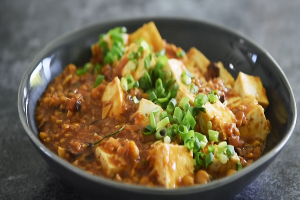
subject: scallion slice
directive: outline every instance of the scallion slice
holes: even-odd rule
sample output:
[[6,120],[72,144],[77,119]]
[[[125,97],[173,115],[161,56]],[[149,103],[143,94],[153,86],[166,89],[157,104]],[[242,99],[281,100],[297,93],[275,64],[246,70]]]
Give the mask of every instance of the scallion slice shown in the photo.
[[166,126],[169,122],[169,118],[167,117],[158,122],[156,126],[156,130],[158,130],[158,129]]
[[210,141],[213,141],[218,142],[219,132],[217,131],[212,130],[208,130],[209,138]]
[[148,70],[150,66],[151,58],[150,60],[150,55],[149,55],[145,57],[144,62],[145,69]]
[[189,98],[187,97],[183,97],[180,102],[179,105],[180,108],[184,109],[184,106],[189,103]]
[[150,114],[150,123],[153,128],[156,128],[156,123],[155,119],[154,114],[152,111]]
[[164,143],[170,143],[171,141],[171,139],[168,135],[164,137]]
[[214,156],[212,153],[208,153],[206,156],[205,160],[205,164],[206,168],[213,162]]
[[98,75],[96,80],[94,84],[94,88],[95,88],[99,85],[101,84],[104,79],[104,76],[102,75]]
[[214,103],[218,100],[217,96],[213,94],[209,94],[208,97],[208,99],[210,103]]
[[143,131],[144,136],[145,135],[149,135],[155,132],[155,127],[154,129],[151,125],[147,125]]
[[190,85],[192,80],[191,81],[191,77],[190,77],[186,74],[185,74],[181,76],[181,81],[186,85]]
[[125,91],[129,90],[128,89],[128,85],[127,81],[125,77],[122,77],[121,80],[121,88]]
[[165,127],[161,127],[158,129],[157,130],[155,134],[155,138],[159,140],[165,138],[163,137],[167,136],[167,129]]
[[194,101],[195,108],[196,107],[200,108],[203,107],[208,100],[208,98],[206,94],[201,93],[199,94],[198,94]]
[[215,149],[214,145],[209,145],[208,148],[208,152],[213,153],[214,155]]
[[160,120],[161,120],[168,116],[168,113],[165,111],[164,111],[160,113]]
[[178,107],[175,107],[173,117],[173,121],[174,119],[175,123],[180,124],[182,120],[183,116],[182,110]]
[[136,96],[132,96],[134,97],[132,98],[134,103],[137,104],[139,103],[139,101]]
[[242,164],[240,162],[236,164],[237,171],[243,170],[242,169]]

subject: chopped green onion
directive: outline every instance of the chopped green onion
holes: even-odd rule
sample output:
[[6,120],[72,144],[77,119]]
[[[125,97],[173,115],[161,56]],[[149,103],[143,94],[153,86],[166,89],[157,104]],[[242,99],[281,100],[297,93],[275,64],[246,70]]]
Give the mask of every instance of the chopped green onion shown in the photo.
[[150,123],[153,128],[156,128],[156,123],[155,119],[154,114],[155,113],[151,112],[150,117]]
[[132,75],[131,74],[127,74],[129,75],[126,75],[127,85],[128,85],[128,89],[132,89],[135,83],[135,81]]
[[173,118],[171,114],[168,114],[168,117],[171,124],[173,122]]
[[160,56],[157,60],[157,62],[155,66],[155,69],[160,70],[163,68],[166,63],[167,63],[168,59],[166,56]]
[[219,143],[218,146],[218,152],[221,152],[219,153],[223,152],[223,151],[227,145],[227,142],[225,141],[223,141]]
[[155,86],[155,91],[157,95],[157,96],[161,96],[165,91],[164,87],[163,86],[162,81],[159,77],[156,81]]
[[165,111],[164,111],[160,113],[160,120],[161,120],[168,116],[168,113]]
[[228,157],[222,153],[217,155],[219,156],[218,157],[220,161],[222,164],[226,164],[228,160]]
[[183,135],[184,137],[188,132],[188,128],[186,126],[182,125],[180,125],[179,127],[178,125],[178,130],[181,135],[183,140],[184,140],[184,139]]
[[144,62],[145,69],[148,70],[149,69],[151,60],[150,59],[150,55],[149,55],[145,57]]
[[94,84],[94,88],[95,88],[99,85],[101,84],[104,79],[104,76],[102,75],[98,75],[96,80]]
[[181,122],[180,125],[183,125],[186,126],[189,130],[190,128],[189,120],[188,119],[184,117]]
[[186,85],[190,85],[191,83],[191,77],[189,77],[189,76],[185,74],[181,76],[181,81]]
[[197,86],[193,83],[192,83],[189,88],[190,92],[194,94],[197,94],[199,90],[199,87]]
[[208,153],[206,156],[205,160],[205,164],[206,168],[213,162],[214,156],[212,153]]
[[139,86],[139,82],[137,81],[136,80],[133,86],[134,88],[138,88]]
[[161,98],[156,99],[161,103],[164,103],[168,101],[171,95],[171,92],[169,92],[167,96],[168,97]]
[[157,123],[156,130],[158,130],[158,129],[166,126],[169,122],[169,118],[167,117],[163,119]]
[[144,136],[145,135],[149,135],[155,132],[155,127],[154,129],[151,125],[147,125],[143,131]]
[[165,49],[161,49],[160,51],[156,53],[156,55],[157,57],[162,56],[166,55],[165,54]]
[[209,145],[208,148],[208,152],[213,153],[214,155],[215,149],[214,145]]
[[204,106],[208,99],[207,95],[202,93],[201,93],[199,94],[198,94],[194,101],[194,102],[195,107],[198,107],[199,108]]
[[212,129],[212,123],[213,122],[209,121],[207,123],[207,129],[210,130]]
[[219,132],[217,131],[212,130],[208,130],[209,138],[210,141],[213,141],[218,142]]
[[185,54],[185,53],[182,49],[181,51],[177,51],[176,54],[177,57],[179,58],[184,56]]
[[80,69],[76,70],[76,74],[79,76],[87,73],[87,72],[92,66],[92,64],[90,63],[86,63],[82,69]]
[[184,117],[185,118],[187,119],[192,129],[194,129],[195,125],[196,125],[196,121],[189,111],[187,111]]
[[139,101],[136,96],[133,96],[133,101],[136,105],[137,103],[138,105]]
[[168,135],[164,137],[164,143],[170,143],[171,141],[171,139]]
[[195,137],[194,148],[193,149],[193,153],[195,153],[199,152],[200,148],[201,148],[201,144],[198,139],[199,138]]
[[189,103],[189,98],[187,97],[183,97],[180,102],[179,105],[180,108],[184,109],[184,106]]
[[184,144],[188,142],[187,141],[195,137],[195,134],[194,130],[190,130],[186,135],[185,133],[183,140],[184,140]]
[[210,103],[214,103],[218,100],[217,96],[213,94],[209,94],[208,97],[208,99]]
[[153,101],[157,99],[157,97],[154,91],[151,91],[148,95],[148,99],[151,101]]
[[125,91],[129,90],[128,89],[128,85],[127,81],[125,77],[122,77],[121,80],[121,88]]
[[152,111],[154,115],[155,115],[161,110],[157,107]]
[[188,103],[184,105],[183,110],[185,111],[189,111],[190,105],[189,103]]
[[185,74],[189,76],[191,78],[195,77],[194,76],[192,73],[187,70],[185,70]]
[[165,127],[161,127],[158,129],[157,130],[155,134],[155,138],[161,140],[159,139],[163,139],[166,135],[167,137],[167,129]]
[[237,171],[243,170],[242,169],[242,164],[240,162],[236,164]]
[[182,110],[178,107],[175,107],[174,111],[173,118],[175,122],[175,123],[180,124],[182,120],[183,116]]
[[149,89],[152,85],[152,81],[150,76],[148,72],[145,72],[146,83],[147,83]]
[[202,166],[204,165],[204,161],[202,160],[203,158],[203,153],[199,152],[197,152],[196,154],[195,152],[196,161],[197,165]]
[[101,72],[102,68],[102,67],[98,62],[95,66],[94,71],[95,74],[97,74]]
[[171,97],[171,98],[175,98],[177,95],[177,94],[179,87],[177,84],[175,84],[172,90]]
[[232,145],[227,145],[223,151],[225,155],[227,155],[228,158],[231,158],[234,154],[235,153],[234,148]]
[[127,68],[132,71],[136,70],[137,65],[136,62],[132,61],[134,60],[129,60],[126,65],[126,69]]
[[178,131],[179,128],[177,124],[173,124],[172,126],[168,127],[168,132],[167,133],[170,138],[176,138],[179,134],[179,129]]

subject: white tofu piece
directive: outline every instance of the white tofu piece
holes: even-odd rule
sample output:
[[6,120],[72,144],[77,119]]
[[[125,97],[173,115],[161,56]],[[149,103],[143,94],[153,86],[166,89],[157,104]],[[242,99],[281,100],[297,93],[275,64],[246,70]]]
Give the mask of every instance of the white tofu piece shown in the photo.
[[197,122],[199,123],[200,131],[203,135],[204,134],[208,135],[208,129],[207,125],[208,121],[212,121],[212,129],[215,130],[219,131],[219,136],[222,140],[226,140],[227,139],[226,128],[231,124],[236,123],[236,119],[233,113],[225,106],[218,100],[216,102],[212,104],[208,102],[202,107],[206,108],[206,113],[200,111],[198,115],[196,117]]
[[255,76],[251,76],[240,72],[238,76],[234,86],[234,90],[239,93],[242,98],[249,96],[252,96],[257,99],[259,104],[263,106],[266,109],[268,107],[269,103],[268,98],[267,98],[265,89],[263,86],[260,78]]
[[95,151],[95,155],[97,159],[101,164],[101,166],[105,172],[107,176],[112,176],[118,173],[122,170],[122,168],[121,166],[116,164],[113,159],[114,159],[114,154],[110,154],[105,151],[104,147],[100,146],[102,147],[97,147]]
[[[163,70],[167,72],[170,71],[171,71],[173,78],[175,78],[176,82],[179,86],[178,93],[177,91],[177,95],[175,98],[178,103],[179,103],[183,96],[184,97],[188,97],[190,100],[190,104],[192,105],[194,104],[194,100],[196,97],[196,95],[189,92],[189,87],[183,83],[182,84],[181,78],[182,72],[186,70],[186,68],[183,63],[179,60],[175,59],[169,59],[165,66],[164,66]],[[168,76],[167,78],[169,78]]]
[[159,142],[154,145],[150,148],[149,153],[148,159],[149,165],[152,170],[148,176],[155,177],[155,179],[166,188],[176,188],[180,183],[183,177],[187,175],[193,175],[194,167],[193,157],[192,150],[190,153],[185,146],[176,145]]
[[239,108],[240,111],[244,112],[246,119],[246,123],[239,127],[238,128],[240,132],[242,138],[247,140],[251,139],[255,140],[257,139],[264,142],[266,139],[266,137],[270,131],[270,123],[266,118],[264,114],[264,110],[262,106],[258,104],[258,102],[254,97],[250,96],[247,97],[238,99],[237,97],[232,99],[236,99],[233,103],[229,104],[228,105],[229,109],[233,110],[234,109]]
[[198,77],[199,75],[199,73],[204,74],[206,73],[208,65],[210,64],[210,61],[197,49],[193,47],[192,47],[187,54],[186,54],[188,58],[188,62],[187,67],[190,72],[194,74],[195,77]]
[[240,158],[238,157],[237,153],[233,153],[235,154],[226,162],[228,163],[223,164],[215,154],[213,162],[208,166],[208,169],[209,173],[217,177],[221,177],[225,176],[228,171],[231,170],[236,170],[236,164],[240,162]]
[[235,80],[234,79],[230,73],[226,70],[222,62],[218,62],[217,65],[218,65],[220,69],[219,74],[220,79],[224,82],[224,85],[232,87],[234,87]]
[[243,125],[239,127],[240,135],[241,133],[241,138],[248,138],[258,139],[261,141],[265,142],[267,136],[270,132],[271,127],[270,124],[269,120],[267,120],[264,114],[264,110],[262,106],[260,105],[254,105],[250,107],[249,107],[246,113],[245,114],[247,121],[246,125]]
[[102,97],[102,102],[103,108],[109,105],[110,104],[111,106],[108,112],[107,116],[111,118],[121,115],[123,112],[123,106],[125,95],[125,94],[120,85],[120,81],[118,77],[116,77],[107,85]]
[[111,177],[124,170],[130,170],[135,167],[135,162],[139,157],[139,150],[135,143],[126,139],[121,141],[120,139],[109,138],[104,145],[96,147],[95,152],[94,152],[97,160],[100,162],[101,166],[106,174],[106,175]]
[[160,120],[160,113],[164,110],[158,105],[157,105],[150,101],[146,99],[142,98],[139,103],[139,105],[138,109],[136,113],[142,114],[141,115],[141,117],[137,118],[136,117],[135,124],[142,126],[146,126],[150,124],[150,120],[149,116],[154,109],[158,108],[159,110],[155,117],[156,122],[159,122]]

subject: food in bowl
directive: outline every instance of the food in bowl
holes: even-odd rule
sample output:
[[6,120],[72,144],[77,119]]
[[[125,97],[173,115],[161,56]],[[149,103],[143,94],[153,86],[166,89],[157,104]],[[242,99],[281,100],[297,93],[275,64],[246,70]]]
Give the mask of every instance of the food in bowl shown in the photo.
[[50,83],[38,102],[35,113],[41,141],[51,150],[72,164],[90,173],[121,182],[149,186],[157,186],[167,188],[174,188],[206,183],[235,173],[258,159],[263,151],[267,135],[270,131],[270,123],[263,114],[269,103],[265,90],[259,77],[251,76],[240,72],[236,81],[220,62],[211,62],[199,51],[193,47],[186,53],[180,48],[162,39],[154,23],[150,22],[131,34],[127,34],[125,28],[117,27],[100,36],[98,42],[91,47],[92,59],[80,69],[73,64],[68,65],[63,72]]

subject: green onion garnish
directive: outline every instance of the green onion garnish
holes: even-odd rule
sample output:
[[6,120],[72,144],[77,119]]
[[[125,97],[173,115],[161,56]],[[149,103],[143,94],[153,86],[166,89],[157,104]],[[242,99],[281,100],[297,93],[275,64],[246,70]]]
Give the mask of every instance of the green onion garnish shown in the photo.
[[132,75],[131,74],[127,74],[129,75],[126,75],[127,84],[128,86],[128,90],[132,89],[135,83],[136,83]]
[[237,171],[243,170],[242,169],[242,164],[240,162],[236,164]]
[[194,101],[194,103],[195,107],[199,107],[199,108],[204,106],[205,104],[208,100],[208,98],[206,94],[201,93],[199,94],[198,94]]
[[184,56],[185,54],[186,53],[182,50],[176,52],[176,56],[179,58]]
[[177,94],[179,87],[177,84],[175,84],[172,90],[171,97],[171,98],[175,98],[177,95]]
[[212,130],[208,130],[209,138],[210,141],[213,141],[218,142],[219,132],[217,131]]
[[158,129],[157,130],[155,134],[155,138],[159,140],[165,138],[163,137],[167,136],[167,129],[165,127],[161,127]]
[[186,85],[190,85],[191,83],[191,76],[190,78],[187,74],[183,74],[181,77],[181,81]]
[[150,123],[153,128],[156,128],[156,123],[155,118],[153,112],[151,112],[150,117]]
[[122,77],[121,80],[121,88],[125,91],[129,90],[128,89],[128,86],[127,79],[124,77]]
[[212,94],[208,94],[208,99],[210,103],[215,103],[218,99],[216,95]]
[[173,117],[173,121],[174,119],[175,123],[180,124],[182,120],[183,116],[182,110],[178,107],[175,107]]
[[155,127],[154,129],[151,125],[147,125],[143,131],[144,136],[145,135],[149,135],[155,132]]
[[134,97],[132,98],[134,103],[137,104],[139,103],[139,101],[136,96],[132,96]]
[[196,86],[193,82],[189,87],[190,92],[194,94],[197,94],[199,90],[199,88],[200,87]]
[[145,69],[148,70],[150,66],[151,58],[150,60],[150,55],[149,55],[145,57],[144,62]]
[[169,122],[169,118],[167,117],[158,122],[156,126],[156,130],[158,130],[158,129],[166,126]]
[[208,152],[215,154],[214,153],[215,149],[214,145],[209,145],[208,148]]
[[168,113],[165,111],[164,111],[160,113],[160,120],[161,120],[168,116]]
[[213,162],[214,156],[212,153],[208,153],[206,156],[205,160],[205,164],[206,168]]
[[94,88],[95,88],[99,85],[101,84],[104,79],[104,76],[102,75],[98,75],[96,80],[94,84]]
[[189,98],[187,97],[183,97],[180,102],[179,105],[180,108],[184,109],[184,106],[189,103]]

